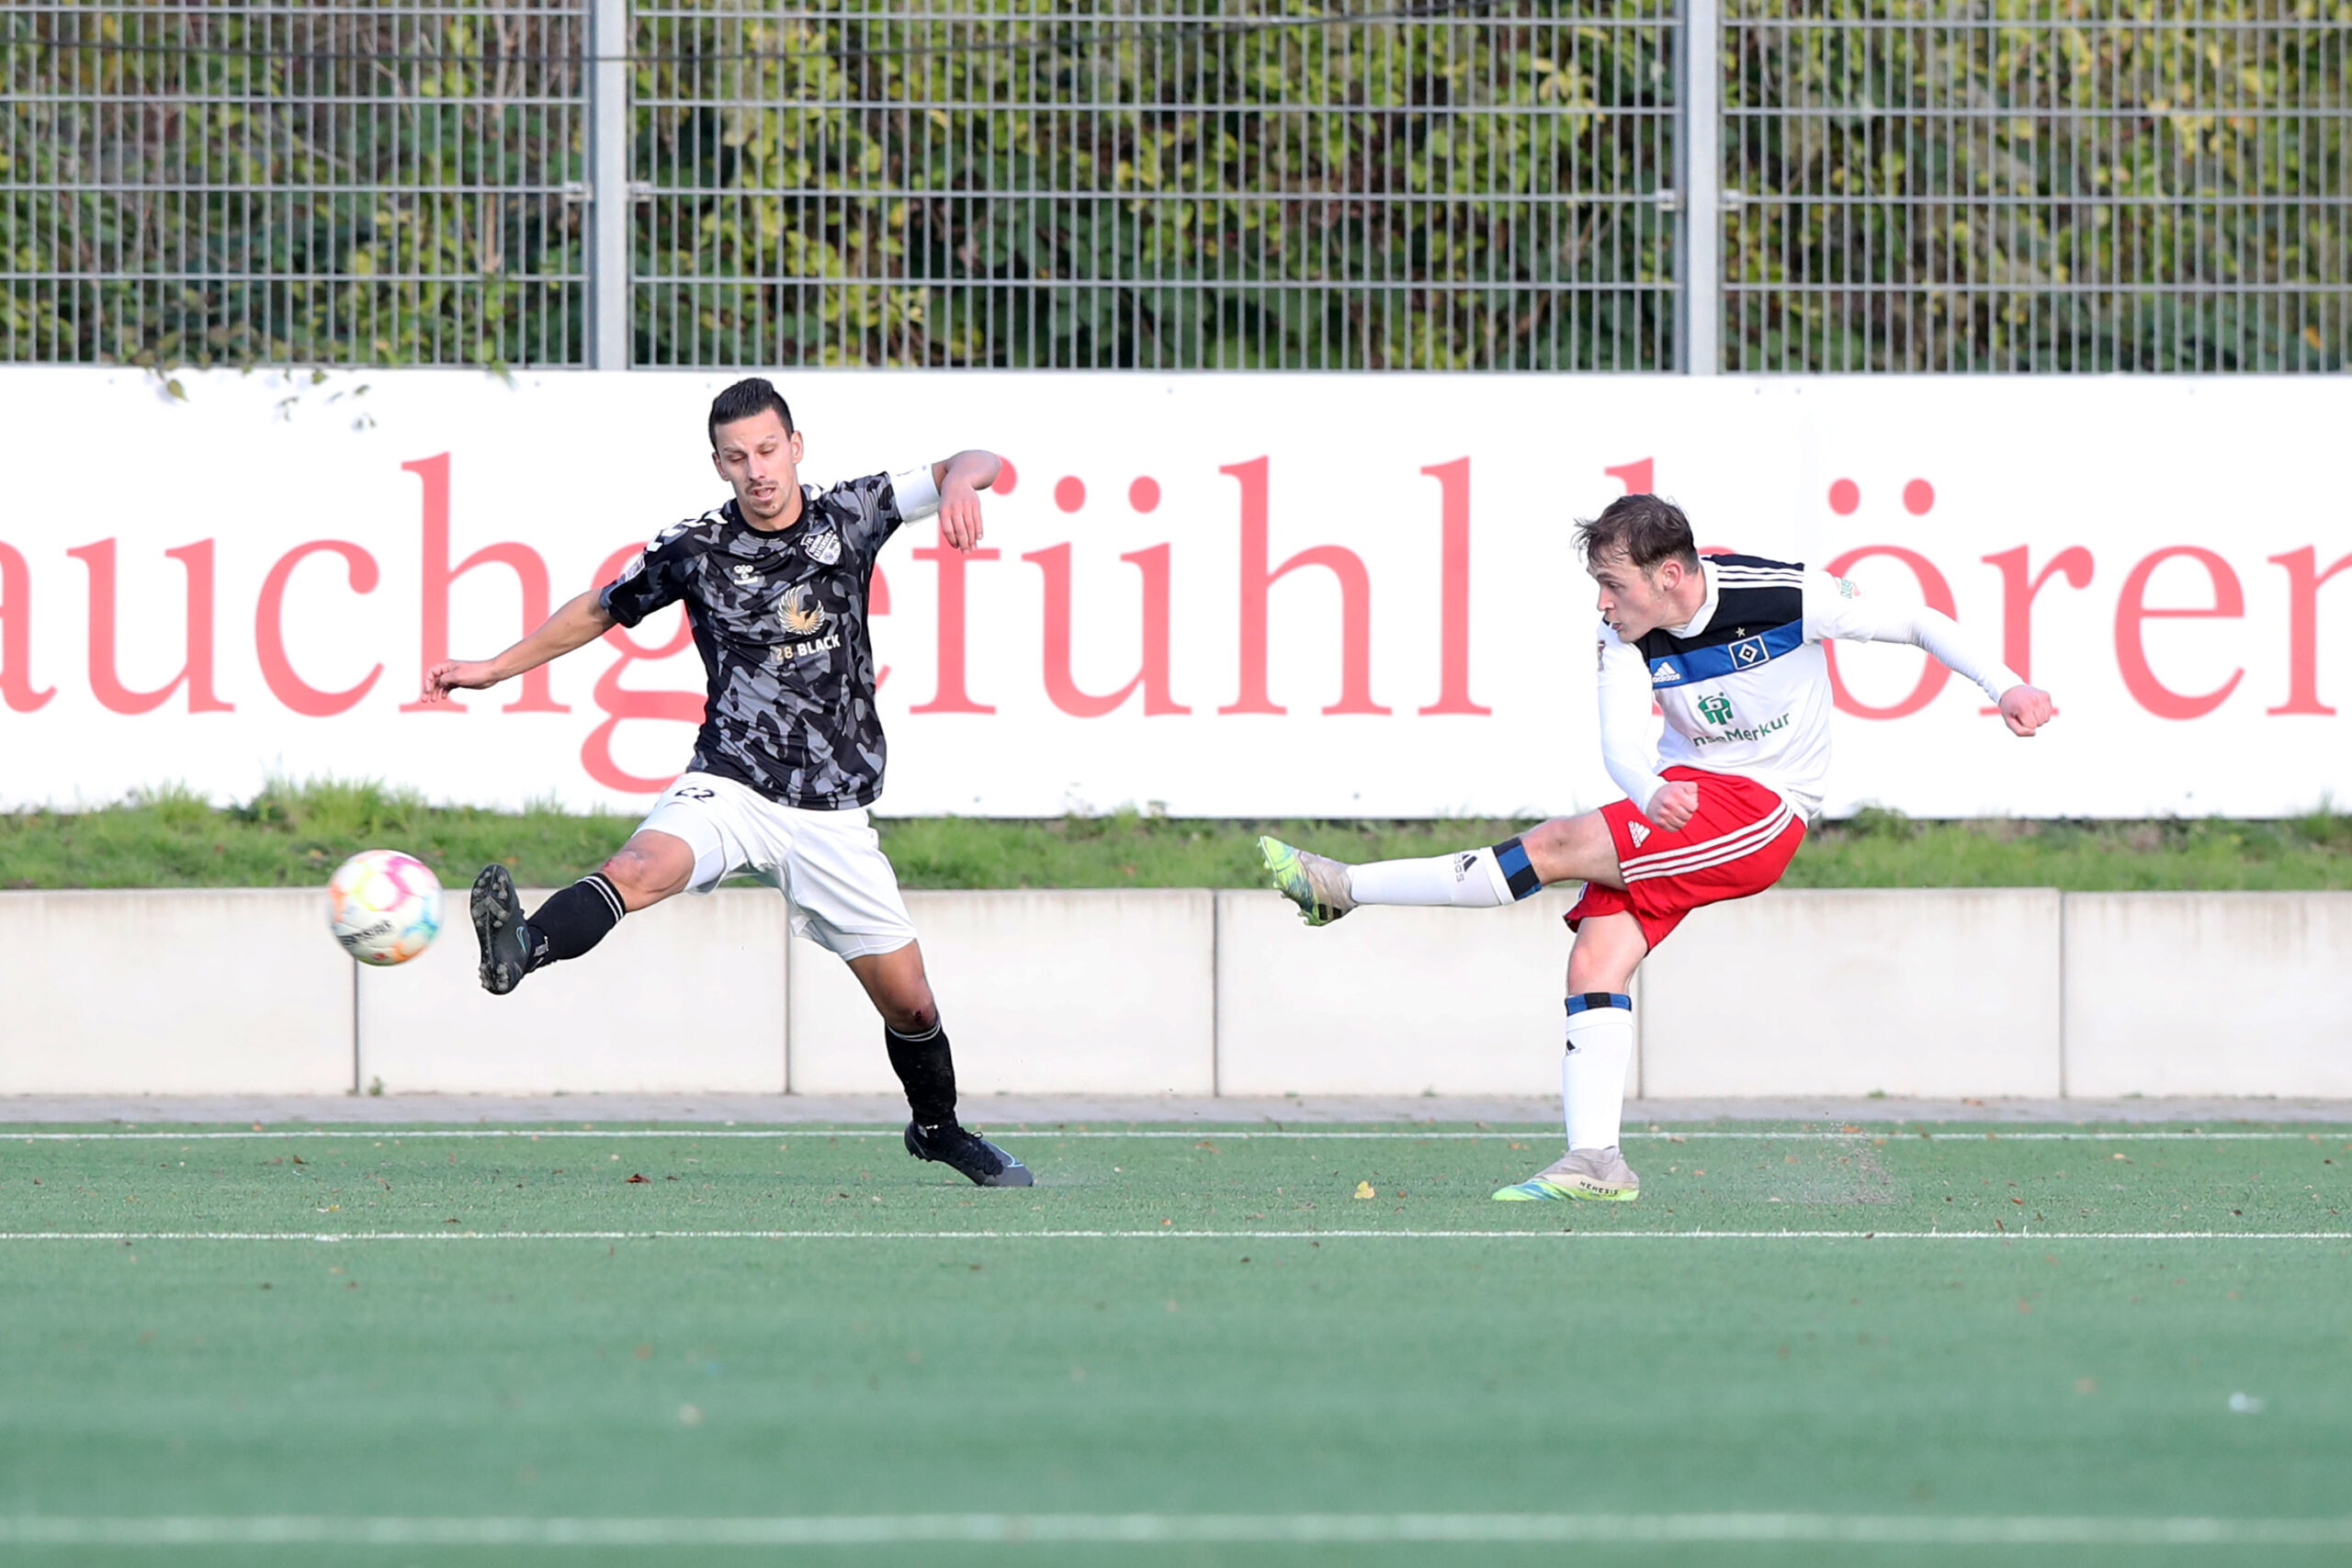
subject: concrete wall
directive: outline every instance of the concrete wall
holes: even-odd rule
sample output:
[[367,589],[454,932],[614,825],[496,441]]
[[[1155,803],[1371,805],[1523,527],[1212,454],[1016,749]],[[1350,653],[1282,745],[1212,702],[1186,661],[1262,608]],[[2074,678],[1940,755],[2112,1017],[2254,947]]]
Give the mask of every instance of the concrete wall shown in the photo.
[[[1361,910],[1327,928],[1307,929],[1287,899],[1271,891],[1226,891],[1217,896],[1217,1088],[1227,1094],[1500,1094],[1556,1092],[1564,1029],[1565,964],[1570,939],[1560,919],[1574,899],[1548,891],[1510,908],[1484,910],[1397,908]],[[1629,1074],[1629,1089],[1639,1091],[1639,1052]]]
[[[953,1043],[960,1092],[1214,1093],[1216,1023],[1213,1004],[1216,955],[1214,895],[1203,890],[1011,890],[906,895],[941,1013]],[[791,942],[791,1087],[807,1094],[896,1090],[876,1013],[843,963],[809,941]]]
[[[459,891],[449,894],[453,927],[426,956],[393,970],[353,966],[326,934],[323,898],[311,891],[0,893],[0,1092],[321,1093],[381,1081],[389,1092],[886,1091],[894,1087],[873,1014],[840,961],[786,932],[786,905],[767,889],[731,889],[631,918],[590,958],[542,972],[504,999],[480,992]],[[1651,1097],[1870,1093],[1929,1096],[2352,1095],[2352,894],[2112,894],[2003,890],[1781,891],[1700,912],[1652,956],[1638,985],[1633,1089]],[[1378,909],[1311,931],[1272,893],[1170,890],[910,894],[966,1093],[1544,1094],[1557,1085],[1566,897],[1552,893],[1503,911]]]
[[1645,962],[1646,1004],[1640,1010],[1644,1093],[1655,1097],[1804,1094],[2052,1097],[2061,1094],[2061,895],[2050,889],[1772,891],[1696,912]]
[[334,1093],[352,1088],[356,966],[329,935],[324,891],[231,890],[0,893],[0,1093],[70,1092],[198,1093],[230,1089],[257,1093]]
[[[786,1063],[786,903],[766,888],[730,889],[673,900],[647,918],[625,919],[587,958],[549,966],[507,997],[492,997],[478,985],[476,943],[465,912],[466,888],[447,892],[444,938],[417,960],[390,969],[358,966],[358,1080],[364,1088],[380,1080],[388,1092],[783,1091]],[[545,893],[525,892],[525,908],[536,908]]]
[[2186,1094],[2352,1097],[2352,893],[2074,894],[2065,899],[2064,1092],[2082,1097]]

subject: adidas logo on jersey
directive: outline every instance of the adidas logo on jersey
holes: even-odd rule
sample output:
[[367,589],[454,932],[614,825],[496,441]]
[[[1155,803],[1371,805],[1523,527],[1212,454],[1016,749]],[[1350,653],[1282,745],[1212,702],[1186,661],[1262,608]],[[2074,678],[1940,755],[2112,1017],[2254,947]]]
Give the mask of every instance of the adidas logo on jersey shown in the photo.
[[1629,825],[1629,836],[1634,848],[1639,849],[1650,835],[1651,830],[1645,824],[1636,821]]
[[1684,678],[1670,661],[1662,661],[1653,666],[1653,685],[1658,685],[1679,682]]

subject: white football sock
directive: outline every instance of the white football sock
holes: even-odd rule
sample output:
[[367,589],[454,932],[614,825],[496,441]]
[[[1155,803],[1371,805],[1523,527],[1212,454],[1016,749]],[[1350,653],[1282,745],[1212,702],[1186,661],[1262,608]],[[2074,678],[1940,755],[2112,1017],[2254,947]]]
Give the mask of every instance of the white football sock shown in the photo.
[[1352,866],[1349,872],[1351,896],[1360,904],[1470,908],[1498,908],[1541,889],[1523,849],[1515,838],[1495,846],[1430,858],[1372,863]]
[[1566,1046],[1562,1073],[1562,1098],[1567,1145],[1571,1150],[1605,1148],[1618,1145],[1621,1134],[1625,1081],[1634,1048],[1634,1030],[1630,997],[1617,993],[1589,993],[1567,998]]

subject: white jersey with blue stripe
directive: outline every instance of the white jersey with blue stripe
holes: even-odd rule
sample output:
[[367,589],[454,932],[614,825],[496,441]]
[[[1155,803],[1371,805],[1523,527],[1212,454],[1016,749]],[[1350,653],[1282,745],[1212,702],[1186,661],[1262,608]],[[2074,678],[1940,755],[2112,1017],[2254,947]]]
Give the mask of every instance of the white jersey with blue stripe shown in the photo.
[[[1923,605],[1865,596],[1853,582],[1797,564],[1728,554],[1702,558],[1706,597],[1691,621],[1626,642],[1605,622],[1599,630],[1600,725],[1605,762],[1628,798],[1643,810],[1664,782],[1660,769],[1679,765],[1747,777],[1774,789],[1808,816],[1821,808],[1829,764],[1832,699],[1823,640],[1900,641],[1921,647],[1997,699],[2020,681],[1948,617]],[[1664,714],[1665,729],[1654,754],[1647,739],[1652,700]]]

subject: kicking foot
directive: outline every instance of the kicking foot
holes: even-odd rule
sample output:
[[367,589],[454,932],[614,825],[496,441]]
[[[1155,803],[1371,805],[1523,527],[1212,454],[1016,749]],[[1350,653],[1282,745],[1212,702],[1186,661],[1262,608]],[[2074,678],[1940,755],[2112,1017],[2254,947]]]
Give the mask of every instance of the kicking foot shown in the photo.
[[520,906],[511,877],[503,865],[492,864],[484,868],[472,884],[469,910],[481,950],[479,977],[484,989],[496,996],[513,991],[530,965]]
[[1023,1163],[997,1145],[975,1134],[956,1122],[948,1122],[929,1129],[910,1122],[903,1137],[908,1154],[921,1159],[947,1164],[977,1185],[995,1187],[1028,1187],[1034,1184],[1032,1173]]
[[1338,919],[1356,906],[1349,888],[1348,867],[1338,861],[1300,850],[1273,838],[1261,836],[1257,842],[1272,885],[1299,907],[1303,918],[1310,927],[1321,927]]
[[1639,1179],[1624,1159],[1618,1145],[1600,1149],[1572,1150],[1530,1180],[1497,1190],[1492,1199],[1502,1201],[1578,1200],[1632,1201],[1639,1197]]

